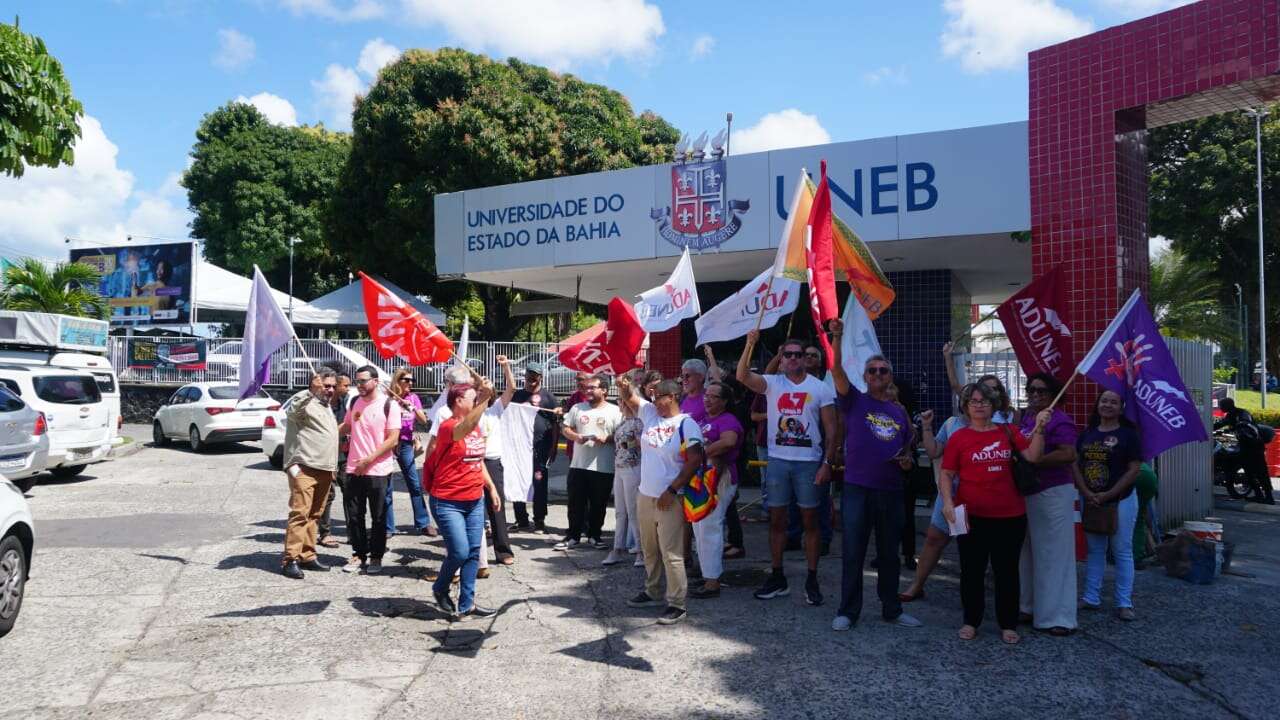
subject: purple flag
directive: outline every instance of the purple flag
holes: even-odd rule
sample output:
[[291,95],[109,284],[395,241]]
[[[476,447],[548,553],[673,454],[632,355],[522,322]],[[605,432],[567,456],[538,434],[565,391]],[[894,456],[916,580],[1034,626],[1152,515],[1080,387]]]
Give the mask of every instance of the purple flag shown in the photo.
[[1139,293],[1136,289],[1080,364],[1076,371],[1121,396],[1125,403],[1125,414],[1139,429],[1143,459],[1149,459],[1170,448],[1183,443],[1207,440],[1207,434],[1198,408],[1192,400],[1153,318]]
[[275,351],[287,345],[293,335],[292,326],[273,295],[269,285],[255,264],[253,284],[247,308],[239,371],[239,398],[243,399],[256,393],[266,382],[269,376],[271,357]]

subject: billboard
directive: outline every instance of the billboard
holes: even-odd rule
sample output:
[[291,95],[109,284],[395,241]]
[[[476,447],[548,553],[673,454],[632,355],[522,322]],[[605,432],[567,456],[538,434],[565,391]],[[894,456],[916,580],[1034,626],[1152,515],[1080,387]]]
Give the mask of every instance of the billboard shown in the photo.
[[193,263],[194,243],[176,243],[71,249],[70,261],[90,264],[102,274],[97,291],[107,299],[110,309],[109,322],[114,326],[159,325],[186,325],[192,323],[193,281],[194,268]]
[[205,370],[207,355],[207,344],[205,340],[177,343],[160,343],[150,340],[131,338],[128,342],[128,366],[133,369],[162,369],[182,371]]

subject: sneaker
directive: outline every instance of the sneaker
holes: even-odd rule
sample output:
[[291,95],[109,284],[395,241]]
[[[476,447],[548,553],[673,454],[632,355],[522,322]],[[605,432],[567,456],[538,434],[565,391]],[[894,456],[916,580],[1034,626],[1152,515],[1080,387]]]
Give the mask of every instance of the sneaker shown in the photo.
[[327,572],[329,568],[314,557],[313,559],[299,563],[299,566],[303,569],[308,571],[323,572]]
[[447,591],[445,592],[434,592],[434,598],[440,610],[451,616],[455,615],[457,611],[456,605]]
[[527,532],[531,531],[532,527],[528,524],[512,523],[508,528],[508,533],[514,533]]
[[638,552],[635,557],[635,560],[633,564],[634,567],[644,567],[645,565],[644,557],[643,553]]
[[629,547],[626,552],[631,555],[637,555],[640,551],[638,547]]
[[617,549],[612,549],[602,562],[602,565],[609,566],[621,563],[625,560],[625,552]]
[[576,547],[581,544],[579,540],[572,538],[566,538],[553,546],[553,549],[559,551],[567,551]]
[[1100,603],[1091,603],[1082,599],[1078,605],[1078,609],[1086,611],[1099,611],[1102,607]]
[[357,573],[364,567],[364,563],[359,557],[352,557],[342,568],[343,572],[350,573]]
[[785,596],[789,594],[789,588],[785,576],[779,574],[770,576],[762,587],[753,593],[753,596],[758,599],[765,600]]
[[610,548],[603,540],[599,538],[594,538],[591,542],[593,549],[600,550],[604,550]]
[[547,530],[545,524],[541,522],[536,522],[533,527],[532,533],[539,535],[543,535],[547,533]]
[[853,624],[849,617],[842,615],[837,615],[833,620],[831,624],[831,629],[834,631],[841,632],[850,630]]
[[677,623],[684,619],[687,614],[685,610],[672,606],[668,606],[664,611],[657,621],[658,624],[665,625],[672,625]]
[[647,592],[642,591],[626,602],[628,607],[637,608],[650,607],[658,605],[659,601],[654,599],[647,594]]
[[366,574],[375,575],[382,572],[382,565],[380,560],[372,560],[365,569]]
[[464,619],[486,619],[495,617],[498,613],[495,609],[485,608],[475,604],[470,610],[461,613]]
[[719,587],[712,589],[708,589],[705,584],[687,592],[689,596],[696,599],[709,599],[718,598],[721,594],[721,590]]
[[824,599],[816,580],[807,580],[804,589],[806,603],[812,606],[822,606]]
[[1130,622],[1136,620],[1136,613],[1133,607],[1123,607],[1117,609],[1116,614],[1118,618],[1123,621]]
[[923,623],[917,618],[904,612],[892,621],[897,625],[903,627],[915,628],[923,626]]

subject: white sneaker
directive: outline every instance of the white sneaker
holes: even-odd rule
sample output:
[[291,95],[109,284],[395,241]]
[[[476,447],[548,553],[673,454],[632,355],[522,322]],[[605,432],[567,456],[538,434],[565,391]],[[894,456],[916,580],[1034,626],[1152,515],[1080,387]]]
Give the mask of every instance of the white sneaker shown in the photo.
[[356,573],[360,571],[363,566],[363,562],[358,558],[354,557],[349,560],[347,564],[342,567],[343,572],[350,573]]
[[609,566],[621,563],[625,558],[625,554],[623,551],[613,548],[602,562],[602,565]]
[[370,562],[366,568],[366,574],[372,575],[381,573],[382,569],[382,565],[380,561],[374,561]]
[[911,628],[922,627],[923,622],[911,615],[904,612],[897,617],[893,622],[898,626]]
[[630,547],[632,548],[628,548],[627,552],[631,555],[635,555],[639,553],[639,548],[637,547]]
[[635,560],[633,564],[636,567],[645,567],[644,556],[642,552],[638,552],[635,557]]
[[832,621],[831,626],[832,630],[840,632],[850,630],[852,626],[852,623],[849,617],[842,615],[837,615]]

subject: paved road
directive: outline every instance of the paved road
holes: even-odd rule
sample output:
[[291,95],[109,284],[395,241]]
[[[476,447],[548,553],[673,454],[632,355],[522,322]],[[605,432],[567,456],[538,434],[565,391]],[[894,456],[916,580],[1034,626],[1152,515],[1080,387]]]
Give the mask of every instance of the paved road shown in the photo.
[[[1015,648],[1001,645],[989,624],[975,643],[956,640],[959,612],[955,557],[950,555],[915,611],[927,627],[908,631],[879,622],[873,576],[866,577],[867,612],[854,632],[831,633],[832,607],[806,608],[800,594],[766,603],[753,600],[747,587],[733,587],[719,601],[692,601],[689,621],[671,628],[655,625],[655,612],[626,609],[623,601],[640,587],[640,570],[629,565],[602,569],[600,552],[553,553],[551,537],[518,536],[519,562],[480,582],[481,598],[502,611],[492,622],[448,625],[431,605],[422,575],[442,558],[441,546],[410,535],[393,538],[386,576],[311,573],[303,583],[277,574],[286,499],[282,474],[271,471],[255,445],[245,444],[195,456],[184,447],[151,448],[93,470],[74,482],[39,485],[30,495],[40,543],[20,627],[0,643],[0,718],[367,718],[1006,717],[1271,718],[1280,698],[1274,663],[1280,656],[1280,565],[1260,554],[1276,551],[1280,517],[1224,511],[1229,535],[1239,542],[1237,566],[1256,578],[1227,577],[1213,586],[1193,587],[1153,569],[1139,573],[1136,594],[1141,620],[1123,625],[1106,614],[1085,616],[1082,632],[1067,640],[1034,635]],[[767,567],[761,525],[748,525],[751,559],[730,563],[728,578],[754,584]],[[833,558],[822,566],[824,589],[835,595],[839,570]],[[788,571],[795,586],[802,576],[800,559],[789,554]],[[323,559],[339,563],[344,551],[328,551]],[[400,494],[398,511],[407,519],[407,497]],[[551,521],[563,524],[562,506]]]

